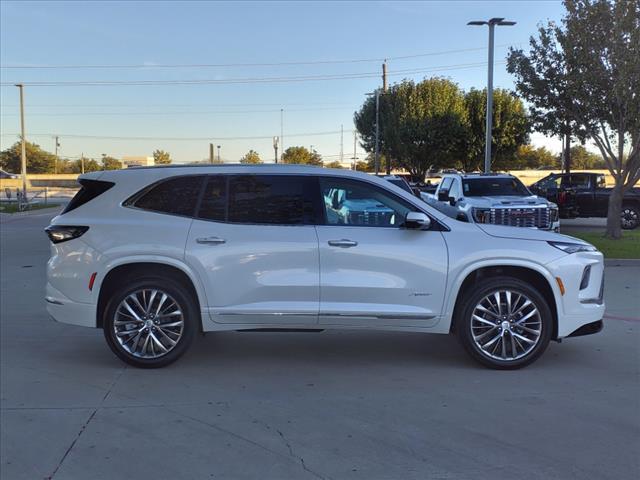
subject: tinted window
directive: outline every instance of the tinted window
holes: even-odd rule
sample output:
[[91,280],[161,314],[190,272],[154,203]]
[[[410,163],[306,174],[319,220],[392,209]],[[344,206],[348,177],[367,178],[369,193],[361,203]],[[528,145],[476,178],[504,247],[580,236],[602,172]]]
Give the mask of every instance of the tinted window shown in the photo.
[[220,175],[210,176],[208,179],[198,213],[198,217],[210,220],[225,221],[226,219],[226,189],[227,177]]
[[291,225],[314,224],[317,217],[313,199],[316,191],[316,182],[314,178],[306,177],[263,175],[244,175],[231,177],[229,181],[229,192],[228,221],[236,223],[269,224]]
[[575,188],[581,190],[590,188],[590,175],[580,174],[571,174],[571,185]]
[[169,179],[154,186],[135,201],[134,206],[143,209],[157,212],[180,215],[190,216],[194,215],[195,208],[205,176],[182,176]]
[[67,205],[62,214],[69,212],[81,206],[94,199],[115,185],[113,182],[110,182],[94,180],[83,179],[78,182],[82,185],[80,189]]
[[480,178],[466,179],[463,182],[464,195],[467,197],[482,196],[526,196],[531,194],[527,189],[516,177],[488,178]]
[[326,223],[332,225],[397,227],[404,223],[404,218],[408,212],[414,210],[412,206],[390,193],[367,183],[345,179],[328,177],[321,179],[321,192],[323,197],[326,215]]

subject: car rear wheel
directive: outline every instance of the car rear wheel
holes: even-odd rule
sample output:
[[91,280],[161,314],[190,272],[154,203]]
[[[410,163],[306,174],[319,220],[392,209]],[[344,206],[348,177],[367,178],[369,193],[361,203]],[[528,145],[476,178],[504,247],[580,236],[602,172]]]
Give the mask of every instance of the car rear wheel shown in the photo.
[[170,278],[147,277],[137,279],[117,290],[110,300],[105,311],[103,322],[105,338],[112,351],[122,360],[134,366],[145,368],[155,368],[167,365],[175,361],[186,352],[198,329],[199,316],[194,299],[188,290]]
[[495,278],[472,287],[463,298],[463,303],[457,310],[459,316],[456,320],[456,328],[459,339],[471,356],[485,366],[498,369],[515,369],[528,365],[539,357],[546,349],[551,337],[553,325],[552,313],[543,296],[534,287],[514,277]]
[[621,228],[631,230],[637,228],[640,222],[640,209],[633,205],[623,205],[621,212]]

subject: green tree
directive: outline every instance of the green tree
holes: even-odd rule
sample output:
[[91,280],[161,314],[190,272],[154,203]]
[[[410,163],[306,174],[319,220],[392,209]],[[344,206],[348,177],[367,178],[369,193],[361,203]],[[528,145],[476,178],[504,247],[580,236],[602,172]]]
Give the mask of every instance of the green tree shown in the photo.
[[[392,86],[380,98],[380,150],[401,167],[409,171],[415,181],[423,179],[430,168],[450,166],[463,157],[465,152],[466,116],[463,93],[458,85],[449,80],[440,78],[430,78],[418,83],[408,80]],[[354,122],[362,140],[361,145],[368,153],[375,150],[375,98],[369,97],[354,115]]]
[[251,149],[240,159],[240,163],[245,164],[261,164],[263,163],[259,156],[259,154],[255,151]]
[[571,157],[572,167],[576,169],[603,169],[607,168],[603,158],[599,155],[591,152],[581,145],[577,145],[571,148]]
[[[492,161],[492,170],[506,170],[516,168],[511,163],[519,147],[527,143],[529,139],[530,123],[523,102],[515,94],[503,89],[495,89],[493,94]],[[486,113],[487,95],[486,90],[471,89],[465,96],[465,105],[467,112],[468,125],[467,144],[467,155],[461,159],[461,168],[466,171],[483,170],[486,138]]]
[[356,165],[356,169],[357,171],[366,172],[373,172],[374,170],[368,162],[364,161],[357,161]]
[[[105,170],[113,170],[122,169],[123,165],[121,161],[113,157],[104,155],[102,158],[102,169]],[[85,172],[86,170],[86,163],[85,165]]]
[[169,153],[163,150],[156,149],[158,150],[154,150],[153,154],[154,162],[156,165],[160,165],[171,164],[172,160]]
[[[55,155],[42,149],[38,144],[26,141],[26,163],[27,173],[54,173],[56,160]],[[18,141],[0,153],[0,168],[12,173],[21,173],[21,141]]]
[[302,146],[293,146],[295,147],[290,147],[285,150],[282,156],[282,162],[288,164],[302,164],[320,166],[322,165],[322,159],[316,150],[309,151],[309,150]]
[[535,169],[558,168],[559,164],[559,158],[547,149],[543,147],[536,148],[529,144],[518,146],[518,148],[513,157],[509,162],[509,170],[522,169]]
[[508,70],[516,76],[516,88],[532,106],[538,118],[550,117],[552,123],[562,119],[573,124],[572,133],[580,140],[590,139],[596,144],[615,182],[610,195],[607,220],[606,236],[615,239],[621,238],[620,212],[624,193],[640,180],[640,72],[640,2],[636,0],[565,0],[566,13],[561,26],[551,23],[539,28],[538,37],[530,39],[530,50],[528,55],[521,50],[511,50],[508,59]]
[[336,160],[337,161],[333,161],[324,165],[327,168],[335,168],[340,169],[344,168],[340,162]]

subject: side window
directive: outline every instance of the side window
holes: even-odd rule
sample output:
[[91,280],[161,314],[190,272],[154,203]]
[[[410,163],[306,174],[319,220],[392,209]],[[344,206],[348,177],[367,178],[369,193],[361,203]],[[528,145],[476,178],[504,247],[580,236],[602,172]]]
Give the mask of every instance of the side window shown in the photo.
[[202,185],[205,177],[201,175],[199,176],[183,176],[171,178],[161,182],[152,187],[133,202],[133,206],[142,209],[162,213],[187,216],[193,216]]
[[450,187],[450,195],[448,196],[452,197],[457,200],[462,196],[458,180],[452,178],[452,183]]
[[590,175],[578,174],[571,174],[571,183],[574,188],[578,190],[585,190],[590,188]]
[[452,177],[448,177],[444,179],[443,179],[440,186],[440,190],[450,190],[453,179]]
[[597,188],[606,188],[606,180],[605,175],[598,175],[597,178]]
[[341,225],[379,227],[398,227],[402,224],[407,213],[416,209],[403,200],[382,189],[364,182],[340,178],[328,177],[323,177],[320,182],[326,217],[326,225]]
[[209,220],[222,221],[226,221],[226,210],[227,200],[226,195],[227,185],[227,177],[223,175],[213,175],[208,177],[207,183],[198,212],[198,217]]
[[244,175],[231,177],[229,181],[228,221],[236,223],[294,225],[316,224],[318,217],[314,202],[314,196],[317,189],[317,184],[314,177],[301,177],[282,175]]

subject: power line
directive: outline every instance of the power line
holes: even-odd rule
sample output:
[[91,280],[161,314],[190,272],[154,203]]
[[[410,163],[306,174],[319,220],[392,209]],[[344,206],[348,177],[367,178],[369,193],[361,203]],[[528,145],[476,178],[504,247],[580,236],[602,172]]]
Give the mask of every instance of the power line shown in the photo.
[[[46,137],[57,136],[68,139],[79,138],[113,140],[129,140],[152,141],[211,141],[214,137],[216,141],[249,140],[257,140],[272,139],[272,135],[260,136],[250,136],[228,137],[213,136],[199,137],[147,137],[125,136],[112,136],[92,135],[53,133],[31,133],[28,137]],[[288,134],[288,137],[297,137],[318,136],[333,135],[340,134],[340,130],[335,131],[313,132]],[[16,133],[2,133],[1,136],[20,136]],[[345,132],[352,132],[352,130],[345,130]]]
[[[72,81],[46,81],[20,82],[26,86],[122,86],[126,85],[133,86],[179,85],[238,84],[293,83],[297,82],[343,80],[379,77],[379,72],[356,72],[344,74],[328,74],[305,76],[277,77],[253,77],[226,79],[199,79],[177,80],[112,80]],[[487,62],[447,65],[422,69],[413,69],[397,70],[387,75],[394,76],[441,71],[455,70],[485,66]],[[8,87],[16,85],[12,82],[1,82],[0,86]]]
[[[183,115],[200,115],[231,114],[244,114],[267,113],[279,113],[280,109],[275,110],[258,110],[204,111],[185,111],[143,112],[78,112],[44,113],[30,113],[28,117],[43,117],[74,116],[127,116],[131,115],[140,116],[160,116]],[[286,111],[293,112],[325,111],[336,110],[353,110],[353,108],[347,107],[333,107],[331,108],[290,109]],[[12,113],[0,113],[1,116],[18,116],[18,114]]]
[[[245,107],[272,106],[284,107],[293,106],[318,105],[351,105],[351,103],[343,102],[310,102],[288,103],[279,103],[233,103],[205,104],[201,103],[193,104],[133,104],[129,103],[125,104],[117,104],[113,103],[105,104],[35,104],[29,104],[29,107],[116,107],[160,107],[164,108],[169,107]],[[20,105],[14,104],[2,104],[0,108],[11,107],[17,107]]]
[[[385,60],[389,61],[396,60],[394,61],[425,57],[486,50],[486,46],[470,48],[439,51],[398,56],[389,56],[374,58],[348,59],[320,60],[280,62],[244,63],[223,63],[209,64],[205,63],[189,64],[157,64],[153,63],[133,64],[105,64],[83,65],[48,65],[44,64],[26,65],[20,65],[12,64],[0,66],[1,69],[133,69],[194,68],[215,68],[238,67],[268,67],[281,66],[343,64],[380,62]],[[522,42],[513,44],[504,44],[498,45],[495,47],[503,47],[519,45]]]

